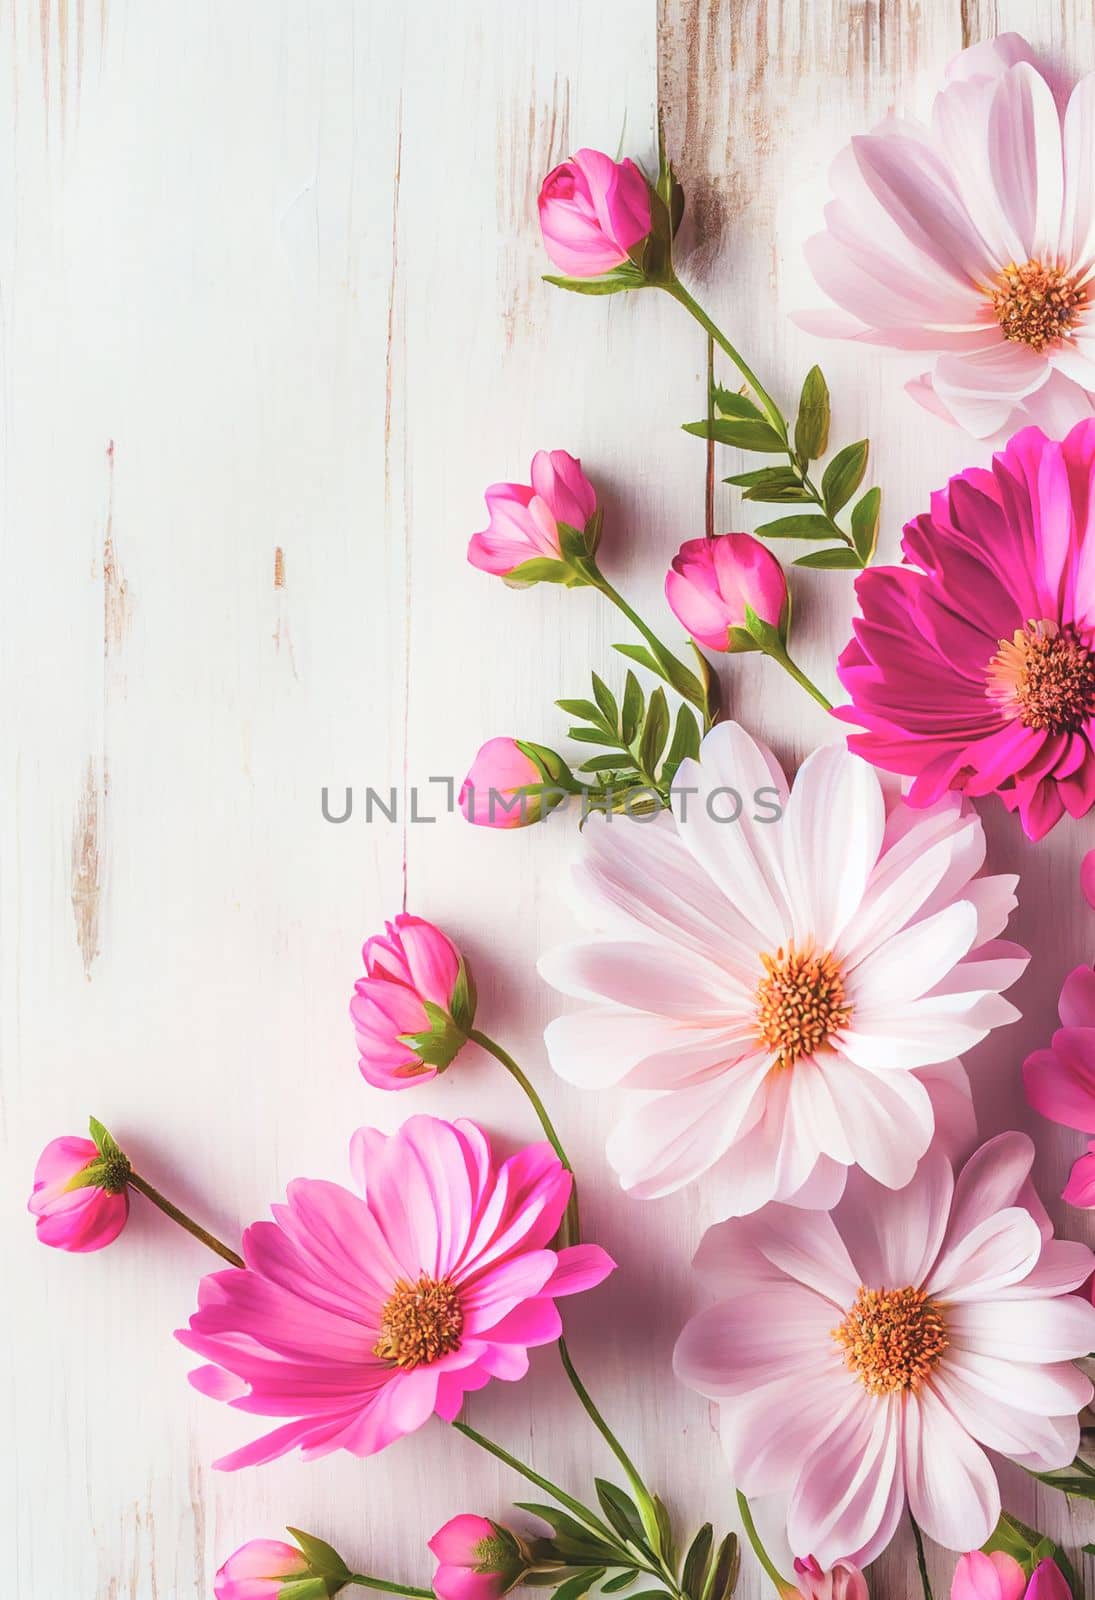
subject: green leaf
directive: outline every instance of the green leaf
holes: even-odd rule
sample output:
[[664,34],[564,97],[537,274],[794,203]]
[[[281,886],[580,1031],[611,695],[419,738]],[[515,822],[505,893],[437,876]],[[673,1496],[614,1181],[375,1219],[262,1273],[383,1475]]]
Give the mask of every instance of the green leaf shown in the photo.
[[813,497],[805,488],[796,485],[783,488],[761,488],[744,491],[742,498],[748,502],[774,504],[791,504],[812,503]]
[[653,777],[669,734],[670,718],[665,693],[659,686],[650,696],[642,732],[639,740],[638,765]]
[[579,771],[592,773],[610,771],[619,771],[626,767],[628,761],[620,752],[595,756],[580,764]]
[[557,1600],[579,1600],[605,1575],[606,1567],[590,1567],[577,1574],[559,1586],[555,1591]]
[[779,466],[755,469],[727,477],[723,481],[728,484],[748,490],[760,487],[801,487],[801,479],[796,469],[790,466]]
[[645,1533],[639,1512],[630,1496],[622,1488],[597,1477],[594,1481],[598,1501],[608,1521],[621,1537],[644,1549],[646,1544]]
[[[582,719],[604,730],[609,728],[599,707],[588,700],[580,699],[560,699],[554,703],[568,715]],[[615,732],[614,719],[611,731]]]
[[616,644],[612,647],[619,653],[645,667],[657,675],[662,677],[662,669],[646,647],[642,645],[628,644]]
[[541,1503],[515,1502],[518,1507],[541,1519],[552,1528],[555,1546],[563,1556],[580,1555],[596,1560],[605,1559],[606,1565],[616,1561],[620,1553],[611,1540],[611,1530],[603,1525],[593,1513],[589,1512],[589,1527],[556,1506]]
[[707,419],[683,425],[684,431],[697,437],[749,451],[764,453],[783,452],[786,448],[786,444],[779,434],[767,421],[746,418],[740,419],[716,419],[709,424]]
[[671,784],[682,761],[689,757],[698,758],[702,732],[694,715],[685,703],[678,708],[672,741],[664,759],[661,775],[663,784]]
[[645,698],[640,685],[633,672],[628,670],[625,682],[620,727],[623,744],[630,746],[642,721],[645,708]]
[[619,710],[615,697],[601,678],[594,671],[591,675],[594,697],[607,725],[615,731],[619,721]]
[[698,1600],[701,1595],[708,1571],[713,1547],[713,1526],[708,1522],[703,1525],[695,1536],[685,1557],[681,1581],[684,1594],[692,1600]]
[[796,454],[810,460],[819,460],[827,451],[830,422],[830,399],[828,387],[819,367],[815,365],[808,373],[803,385],[795,427],[794,439]]
[[730,1600],[736,1587],[740,1569],[740,1550],[737,1535],[729,1532],[720,1544],[703,1593],[702,1600]]
[[857,490],[866,470],[870,443],[865,439],[847,446],[840,450],[826,468],[822,480],[821,491],[827,512],[833,517],[842,508]]
[[675,1566],[675,1551],[671,1519],[668,1510],[660,1496],[655,1493],[651,1495],[660,1541],[660,1552],[666,1562],[671,1568]]
[[605,733],[603,729],[583,726],[578,726],[568,729],[568,735],[573,741],[602,745],[606,743]]
[[759,525],[754,531],[758,537],[809,539],[815,540],[832,538],[834,529],[831,521],[824,515],[800,513],[786,516]]
[[996,1527],[991,1537],[981,1548],[987,1553],[1001,1551],[1010,1556],[1022,1566],[1029,1580],[1040,1561],[1052,1559],[1060,1569],[1073,1596],[1079,1595],[1075,1574],[1066,1553],[1051,1539],[1007,1513],[1001,1513]]
[[630,1586],[636,1579],[638,1575],[637,1569],[628,1569],[602,1584],[601,1589],[601,1594],[614,1594]]
[[745,395],[716,384],[713,389],[713,396],[715,407],[722,416],[737,419],[764,420],[763,413],[757,405]]
[[881,489],[876,486],[869,489],[854,506],[851,515],[851,528],[854,545],[864,567],[870,564],[876,550],[880,523]]
[[795,560],[793,564],[797,566],[823,570],[861,570],[862,562],[855,551],[843,546],[839,546],[824,550],[810,553]]
[[629,261],[609,273],[595,278],[577,278],[559,275],[543,275],[543,281],[571,292],[594,296],[606,295],[643,287],[645,283],[644,273]]

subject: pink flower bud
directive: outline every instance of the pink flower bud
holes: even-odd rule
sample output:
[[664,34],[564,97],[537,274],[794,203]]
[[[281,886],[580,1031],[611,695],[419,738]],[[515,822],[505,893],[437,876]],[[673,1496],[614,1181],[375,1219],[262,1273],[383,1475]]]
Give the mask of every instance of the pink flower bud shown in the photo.
[[796,1559],[794,1566],[797,1589],[790,1592],[806,1600],[869,1600],[869,1593],[865,1577],[857,1567],[846,1561],[837,1562],[829,1572],[823,1572],[815,1557],[811,1556],[803,1560]]
[[538,201],[540,221],[546,251],[554,265],[564,274],[581,279],[603,275],[627,260],[631,249],[650,233],[652,223],[650,194],[646,178],[631,159],[618,163],[602,152],[584,148],[549,173],[542,184]]
[[97,1145],[88,1139],[68,1135],[54,1140],[45,1147],[36,1165],[33,1189],[27,1208],[35,1216],[37,1236],[43,1244],[81,1254],[103,1248],[114,1240],[125,1226],[129,1211],[128,1179],[130,1167],[122,1155],[105,1158]]
[[[520,569],[531,561],[553,561],[565,565],[568,552],[562,548],[560,523],[584,535],[597,510],[596,492],[581,468],[580,461],[564,450],[538,451],[531,462],[531,484],[498,483],[487,489],[485,496],[489,514],[488,528],[473,535],[467,551],[470,564],[491,574],[520,579]],[[596,530],[591,530],[585,553],[594,554]],[[567,573],[561,569],[557,581],[566,581]]]
[[789,618],[788,588],[780,563],[762,543],[747,533],[733,532],[706,539],[686,540],[672,563],[665,584],[666,598],[675,616],[696,642],[713,651],[732,652],[755,647],[732,637],[730,631],[746,628],[746,607],[785,636]]
[[1070,1589],[1056,1562],[1051,1559],[1046,1559],[1039,1563],[1034,1569],[1030,1583],[1026,1591],[1025,1600],[1072,1600]]
[[[950,1600],[1022,1600],[1027,1592],[1026,1576],[1020,1564],[1007,1554],[996,1550],[989,1554],[976,1550],[962,1556],[957,1564],[950,1591]],[[1046,1591],[1043,1600],[1050,1600],[1050,1592]]]
[[528,1569],[525,1550],[513,1534],[486,1518],[471,1514],[462,1514],[450,1519],[427,1543],[439,1562],[432,1582],[438,1600],[497,1600],[518,1583]]
[[448,1066],[465,1043],[474,1017],[475,995],[460,954],[445,934],[427,920],[403,913],[386,925],[386,933],[369,937],[362,949],[366,975],[356,981],[350,1009],[360,1055],[359,1068],[368,1082],[379,1088],[401,1089],[434,1077]]
[[[284,1586],[294,1582],[293,1599],[312,1600],[307,1587],[302,1581],[312,1575],[312,1568],[301,1550],[284,1542],[260,1539],[250,1541],[230,1556],[217,1572],[214,1582],[215,1600],[277,1600]],[[327,1585],[318,1576],[315,1580],[315,1600],[327,1595]]]
[[[555,751],[523,740],[524,750],[515,739],[490,739],[482,746],[459,790],[458,807],[475,827],[527,827],[530,822],[537,822],[567,797],[567,790],[560,780],[569,777],[567,765]],[[547,781],[560,783],[559,788],[542,794],[522,794],[521,790]],[[547,774],[546,780],[528,751],[536,750]]]

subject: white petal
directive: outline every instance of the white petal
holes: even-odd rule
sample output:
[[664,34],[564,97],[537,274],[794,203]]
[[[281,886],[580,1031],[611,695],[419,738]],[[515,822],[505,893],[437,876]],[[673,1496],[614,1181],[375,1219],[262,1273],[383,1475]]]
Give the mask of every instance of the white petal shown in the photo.
[[1020,62],[1005,74],[997,88],[989,118],[989,143],[990,163],[999,199],[1019,237],[1024,254],[1023,259],[1056,259],[1060,246],[1060,229],[1064,195],[1060,120],[1053,94],[1042,75],[1028,62]]
[[812,939],[821,950],[830,950],[856,914],[881,847],[886,810],[878,777],[868,764],[841,744],[818,749],[805,761],[796,776],[782,824],[784,867],[791,903],[795,937],[801,944]]
[[803,1063],[795,1072],[795,1089],[811,1084],[811,1105],[820,1104],[819,1083],[824,1083],[830,1108],[818,1132],[828,1137],[822,1151],[847,1165],[855,1164],[890,1189],[900,1189],[912,1179],[917,1164],[931,1143],[934,1127],[932,1103],[925,1087],[910,1073],[892,1072],[878,1074],[829,1053],[816,1058],[813,1064]]
[[842,1558],[862,1565],[879,1554],[892,1536],[903,1505],[903,1477],[900,1444],[901,1412],[895,1400],[874,1400],[862,1390],[858,1400],[836,1416],[828,1435],[818,1435],[798,1477],[788,1508],[788,1535],[793,1550],[802,1557],[812,1553],[826,1569]]
[[899,1191],[886,1189],[853,1168],[844,1197],[833,1216],[862,1282],[868,1289],[921,1284],[932,1269],[945,1233],[953,1190],[953,1175],[948,1161],[933,1147],[921,1160],[912,1181]]
[[[657,1017],[608,1004],[555,1018],[545,1029],[544,1038],[551,1067],[564,1080],[584,1088],[603,1088],[642,1073],[649,1063],[660,1063],[666,1074],[677,1069],[682,1076],[705,1062],[714,1073],[747,1052],[732,1048],[727,1030],[701,1028],[667,1018]],[[671,1087],[667,1081],[657,1086]]]
[[563,947],[541,957],[537,968],[546,981],[563,993],[590,1000],[605,1000],[637,1010],[718,1028],[752,1010],[752,997],[745,988],[712,965],[671,946],[639,942],[596,940]]
[[722,1399],[737,1396],[783,1377],[788,1381],[828,1363],[834,1374],[842,1363],[831,1335],[833,1305],[795,1283],[785,1280],[747,1297],[736,1297],[701,1311],[686,1324],[674,1349],[673,1370],[690,1387],[709,1398]]
[[977,1124],[968,1074],[960,1060],[952,1060],[916,1070],[916,1075],[927,1091],[932,1103],[936,1144],[955,1167],[967,1158],[977,1143]]
[[981,1222],[951,1247],[943,1250],[925,1287],[930,1296],[944,1299],[950,1304],[989,1297],[1024,1278],[1037,1263],[1042,1247],[1041,1232],[1028,1212],[1016,1207],[1001,1211]]
[[909,1401],[905,1412],[904,1459],[910,1511],[925,1533],[951,1550],[975,1548],[988,1541],[1000,1515],[1000,1496],[995,1474],[985,1455],[929,1385],[924,1385]]
[[989,1140],[974,1153],[961,1169],[955,1183],[951,1217],[944,1248],[949,1251],[983,1222],[999,1212],[1016,1204],[1029,1176],[1034,1157],[1034,1144],[1026,1134],[1012,1131]]
[[1071,1362],[1041,1365],[1001,1359],[951,1347],[947,1352],[942,1363],[951,1372],[958,1374],[966,1385],[983,1396],[990,1407],[1002,1403],[1043,1416],[1075,1415],[1088,1404],[1092,1395],[1092,1382]]
[[933,988],[969,951],[976,933],[977,917],[969,902],[960,901],[896,934],[863,959],[847,975],[846,989],[853,1006],[853,1024],[858,1006],[868,1011],[916,1000]]
[[1065,179],[1061,247],[1062,257],[1071,270],[1090,270],[1095,264],[1095,74],[1088,74],[1077,83],[1071,94],[1065,116],[1063,135]]
[[765,1057],[741,1063],[733,1073],[707,1083],[650,1098],[633,1107],[615,1127],[607,1142],[607,1155],[623,1187],[639,1198],[653,1198],[672,1192],[706,1171],[750,1128],[763,1109],[758,1093],[769,1068]]
[[972,1302],[948,1308],[947,1327],[955,1345],[971,1351],[1013,1360],[1046,1363],[1076,1359],[1095,1350],[1095,1306],[1075,1295],[1063,1295],[1055,1299],[1043,1301],[1014,1299]]

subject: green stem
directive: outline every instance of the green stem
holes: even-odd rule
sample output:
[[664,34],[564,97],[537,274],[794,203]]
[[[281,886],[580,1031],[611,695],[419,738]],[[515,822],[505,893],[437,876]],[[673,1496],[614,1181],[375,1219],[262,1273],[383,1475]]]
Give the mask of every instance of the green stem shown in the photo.
[[780,409],[740,354],[678,279],[674,277],[665,287],[667,292],[686,309],[730,359],[746,382],[753,390],[771,424],[786,442],[787,436],[787,423]]
[[494,1057],[518,1083],[531,1103],[543,1130],[565,1169],[573,1174],[574,1170],[543,1103],[530,1081],[512,1056],[501,1046],[479,1029],[471,1028],[467,1037]]
[[167,1216],[232,1266],[239,1268],[246,1267],[243,1258],[184,1213],[137,1173],[130,1171],[127,1184],[142,1194]]
[[797,683],[827,712],[831,712],[833,708],[832,703],[795,663],[786,651],[780,652],[770,650],[766,652],[773,660],[777,661],[792,678]]
[[736,1496],[743,1527],[754,1553],[763,1569],[781,1596],[795,1593],[795,1586],[782,1576],[772,1562],[759,1537],[746,1497],[739,1490]]
[[457,1420],[450,1424],[459,1432],[538,1488],[542,1490],[571,1512],[586,1527],[599,1538],[614,1546],[618,1545],[617,1536],[595,1513],[500,1446],[481,1434],[468,1423]]
[[925,1553],[921,1531],[910,1509],[909,1516],[915,1542],[918,1568],[924,1600],[933,1600],[933,1593],[928,1573]]
[[634,1492],[641,1495],[648,1495],[647,1490],[634,1464],[600,1412],[576,1371],[563,1338],[559,1338],[558,1343],[560,1358],[569,1381],[583,1407],[622,1467]]
[[[623,614],[649,645],[653,656],[666,680],[671,682],[662,667],[662,661],[669,660],[693,677],[697,677],[690,667],[672,654],[664,644],[625,599],[604,576],[594,562],[590,559],[587,580],[596,588]],[[701,681],[699,694],[687,694],[676,685],[677,691],[700,711],[704,720],[704,731],[708,731],[715,721],[715,712]]]
[[417,1600],[435,1600],[434,1590],[401,1585],[364,1574],[352,1574],[344,1581],[349,1584],[370,1588],[390,1594],[413,1597]]

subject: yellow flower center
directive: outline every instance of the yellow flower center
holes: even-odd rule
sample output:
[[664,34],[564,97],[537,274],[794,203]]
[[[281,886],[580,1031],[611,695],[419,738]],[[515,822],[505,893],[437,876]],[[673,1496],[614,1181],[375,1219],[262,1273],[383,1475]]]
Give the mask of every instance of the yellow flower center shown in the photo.
[[789,1067],[824,1047],[835,1032],[848,1024],[853,1009],[846,999],[842,971],[831,951],[818,955],[812,948],[799,953],[793,942],[786,947],[760,957],[766,973],[755,990],[757,1032],[761,1043],[777,1054],[776,1067]]
[[921,1289],[910,1286],[892,1290],[871,1290],[861,1286],[846,1319],[832,1333],[833,1340],[845,1350],[845,1363],[871,1394],[878,1396],[901,1391],[915,1391],[938,1362],[949,1343],[941,1310]]
[[399,1278],[383,1310],[379,1337],[372,1351],[375,1355],[408,1370],[434,1361],[460,1347],[462,1340],[463,1316],[456,1288],[447,1280],[436,1280],[423,1273],[414,1284]]
[[1061,628],[1055,621],[1031,621],[1008,639],[1002,639],[987,669],[987,693],[1009,714],[1015,716],[1026,727],[1055,734],[1076,732],[1095,711],[1095,656],[1071,627]]
[[1024,343],[1037,352],[1059,342],[1078,320],[1087,303],[1087,290],[1077,284],[1076,277],[1065,274],[1057,267],[1043,265],[1038,259],[1031,259],[1021,265],[1012,262],[997,276],[996,286],[988,292],[994,312],[1007,340]]

